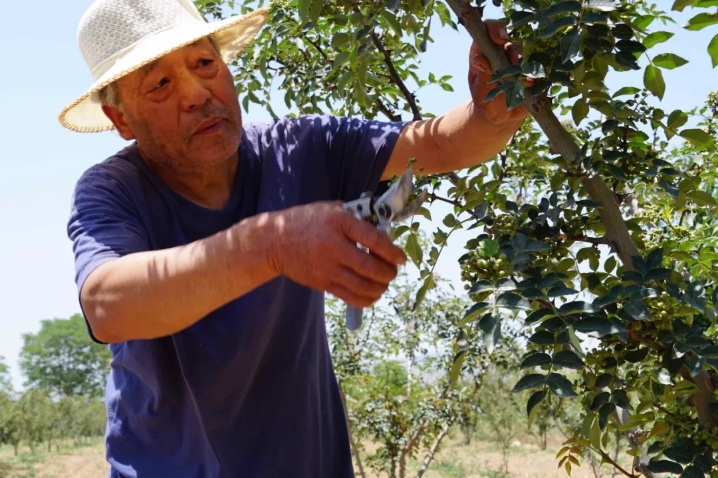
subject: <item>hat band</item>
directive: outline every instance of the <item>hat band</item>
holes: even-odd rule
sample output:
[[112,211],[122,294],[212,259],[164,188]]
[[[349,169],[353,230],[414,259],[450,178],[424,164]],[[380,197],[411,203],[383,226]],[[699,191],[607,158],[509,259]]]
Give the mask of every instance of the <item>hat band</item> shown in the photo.
[[199,22],[182,22],[169,25],[164,28],[155,31],[136,42],[116,52],[93,67],[92,72],[93,79],[96,81],[100,79],[106,73],[127,55],[127,54],[147,41],[167,31],[186,25],[195,25]]

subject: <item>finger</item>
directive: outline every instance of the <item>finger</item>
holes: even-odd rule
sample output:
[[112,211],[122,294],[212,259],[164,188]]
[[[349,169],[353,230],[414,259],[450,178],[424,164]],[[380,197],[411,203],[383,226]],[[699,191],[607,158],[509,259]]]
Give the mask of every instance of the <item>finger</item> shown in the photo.
[[338,284],[332,284],[327,288],[327,292],[335,296],[349,305],[360,308],[370,307],[374,302],[367,298],[358,295],[354,292]]
[[391,281],[395,279],[398,273],[398,269],[396,265],[386,262],[381,258],[372,254],[361,250],[351,243],[347,247],[338,250],[336,259],[338,263],[367,280],[387,286]]
[[487,27],[490,37],[494,43],[499,45],[503,45],[508,42],[509,38],[505,23],[499,20],[485,20],[484,22]]
[[353,243],[358,243],[369,249],[371,252],[390,264],[397,264],[402,265],[406,263],[407,258],[404,252],[392,242],[386,234],[367,222],[355,218],[349,214],[342,216],[340,227],[345,236]]
[[476,76],[481,75],[490,75],[491,69],[490,63],[486,57],[482,54],[479,54],[473,57],[472,57],[469,70],[471,84],[473,84]]
[[352,292],[359,297],[363,298],[372,302],[378,301],[388,288],[388,284],[378,283],[361,276],[348,268],[339,266],[332,272],[331,284],[342,287]]
[[514,65],[519,63],[522,56],[522,45],[517,43],[507,43],[504,47],[505,53],[510,63]]

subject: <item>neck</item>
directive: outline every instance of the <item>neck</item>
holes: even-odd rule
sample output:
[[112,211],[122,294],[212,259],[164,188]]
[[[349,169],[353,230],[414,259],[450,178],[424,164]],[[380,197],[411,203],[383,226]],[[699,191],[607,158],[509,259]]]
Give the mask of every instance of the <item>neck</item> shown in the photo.
[[142,158],[159,178],[170,188],[179,194],[198,205],[211,209],[221,209],[231,197],[239,161],[239,155],[238,151],[224,161],[217,164],[198,168],[179,168],[153,161],[140,150],[140,154]]

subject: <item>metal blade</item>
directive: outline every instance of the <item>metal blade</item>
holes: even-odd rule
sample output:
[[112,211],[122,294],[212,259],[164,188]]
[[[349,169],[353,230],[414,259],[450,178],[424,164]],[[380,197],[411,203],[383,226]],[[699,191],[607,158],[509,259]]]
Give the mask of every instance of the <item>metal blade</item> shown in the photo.
[[387,191],[380,197],[376,201],[374,208],[376,212],[383,207],[388,207],[392,214],[389,220],[394,220],[393,218],[405,208],[406,202],[410,196],[413,188],[413,169],[410,165],[407,169]]
[[422,189],[418,196],[409,204],[396,214],[393,219],[394,222],[400,222],[405,220],[414,215],[416,212],[422,205],[428,197],[428,192],[426,189]]

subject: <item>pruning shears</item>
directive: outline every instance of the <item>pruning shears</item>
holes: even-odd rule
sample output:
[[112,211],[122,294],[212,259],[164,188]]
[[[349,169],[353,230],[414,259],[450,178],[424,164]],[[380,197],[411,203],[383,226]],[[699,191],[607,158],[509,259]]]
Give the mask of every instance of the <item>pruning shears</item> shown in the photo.
[[[413,169],[410,165],[405,172],[397,179],[385,193],[378,197],[372,196],[371,192],[364,192],[359,199],[345,203],[343,207],[357,218],[375,225],[377,229],[384,232],[391,237],[392,231],[392,223],[400,222],[414,215],[428,197],[428,191],[423,188],[411,202],[407,204],[413,192]],[[346,323],[348,329],[355,330],[361,326],[362,321],[363,309],[352,306],[347,306]],[[368,253],[368,249],[360,244],[356,244],[358,248]]]

